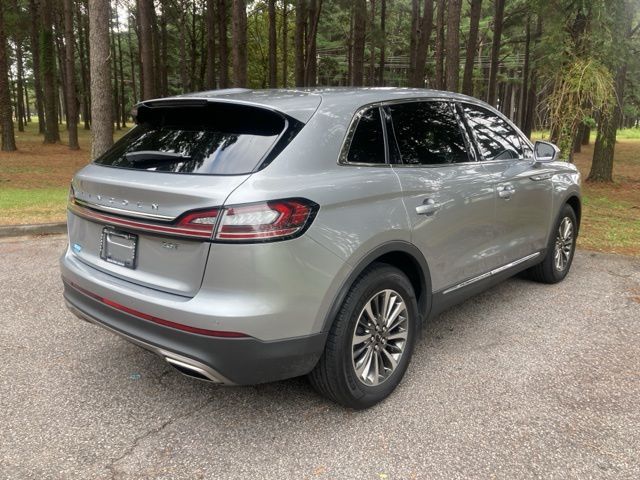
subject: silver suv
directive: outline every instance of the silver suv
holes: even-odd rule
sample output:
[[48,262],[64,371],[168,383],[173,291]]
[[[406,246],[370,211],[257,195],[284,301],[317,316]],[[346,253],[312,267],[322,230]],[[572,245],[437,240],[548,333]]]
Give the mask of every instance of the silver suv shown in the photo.
[[543,141],[533,145],[508,119],[487,104],[466,96],[427,90],[391,89],[320,89],[312,90],[223,90],[148,101],[137,105],[136,126],[106,153],[74,175],[68,203],[69,246],[60,261],[67,305],[77,316],[106,328],[155,353],[184,374],[218,383],[241,385],[272,381],[307,374],[317,390],[336,402],[354,408],[367,408],[388,396],[404,376],[423,323],[446,308],[522,270],[541,282],[554,283],[564,279],[571,265],[581,215],[580,175],[572,164],[557,161],[558,148]]

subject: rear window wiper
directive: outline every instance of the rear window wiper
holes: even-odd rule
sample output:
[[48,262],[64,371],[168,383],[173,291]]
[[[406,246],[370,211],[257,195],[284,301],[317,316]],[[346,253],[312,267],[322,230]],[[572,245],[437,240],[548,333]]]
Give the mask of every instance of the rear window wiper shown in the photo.
[[168,152],[154,151],[135,151],[126,153],[125,156],[128,160],[134,163],[136,162],[153,161],[167,161],[190,160],[192,156],[185,155],[181,153]]

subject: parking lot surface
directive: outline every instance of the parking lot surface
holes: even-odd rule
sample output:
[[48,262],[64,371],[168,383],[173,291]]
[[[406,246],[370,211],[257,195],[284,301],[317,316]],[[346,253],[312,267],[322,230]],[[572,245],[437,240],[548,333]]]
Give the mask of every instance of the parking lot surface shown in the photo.
[[0,478],[149,478],[310,479],[535,478],[640,478],[640,260],[578,251],[571,273],[562,284],[548,287],[516,277],[443,314],[427,326],[402,385],[387,401],[363,413],[346,410],[319,397],[303,378],[251,387],[218,387],[184,377],[156,357],[102,329],[76,319],[64,306],[57,262],[67,240],[58,238],[3,240],[0,249]]

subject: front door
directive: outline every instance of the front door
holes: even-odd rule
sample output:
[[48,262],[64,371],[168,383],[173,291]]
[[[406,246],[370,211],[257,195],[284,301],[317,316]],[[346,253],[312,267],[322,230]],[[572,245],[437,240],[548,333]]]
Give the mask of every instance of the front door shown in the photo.
[[502,116],[485,108],[468,104],[461,104],[463,114],[478,148],[484,168],[491,176],[495,191],[496,205],[496,221],[494,227],[494,233],[499,250],[495,268],[535,254],[545,248],[552,218],[552,185],[550,171],[534,166],[532,148],[519,132]]

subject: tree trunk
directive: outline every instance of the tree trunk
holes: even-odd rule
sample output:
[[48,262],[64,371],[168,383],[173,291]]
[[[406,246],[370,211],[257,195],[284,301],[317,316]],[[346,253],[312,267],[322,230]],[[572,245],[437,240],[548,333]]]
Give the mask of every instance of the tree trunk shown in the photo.
[[167,19],[169,16],[168,12],[169,7],[166,0],[161,0],[162,12],[160,23],[160,40],[159,71],[160,69],[159,76],[161,79],[161,85],[160,96],[169,96],[168,82],[168,42]]
[[473,79],[474,65],[478,43],[479,23],[481,15],[482,0],[471,0],[470,17],[470,27],[466,50],[465,64],[463,78],[462,93],[468,95],[472,96],[474,92],[473,85]]
[[113,64],[113,80],[112,84],[113,88],[113,117],[115,121],[115,127],[117,130],[121,130],[120,117],[119,113],[120,107],[120,102],[119,87],[116,58],[115,35],[113,28],[113,17],[112,15],[110,25],[110,39],[111,57]]
[[16,90],[17,97],[16,106],[16,112],[18,127],[18,131],[22,132],[24,131],[25,117],[25,110],[24,93],[25,95],[24,80],[23,55],[22,48],[22,38],[16,40],[16,61],[17,67]]
[[446,82],[445,86],[448,91],[458,92],[459,87],[459,60],[460,50],[459,33],[461,9],[462,0],[451,0],[449,3],[449,10],[447,16],[446,49],[446,59],[445,72]]
[[86,131],[90,129],[90,114],[89,112],[90,100],[88,71],[86,59],[87,56],[85,52],[88,42],[86,35],[88,28],[84,28],[86,15],[82,15],[80,8],[76,10],[76,18],[78,26],[78,51],[80,63],[80,69],[82,89],[82,111],[83,127]]
[[284,0],[282,10],[282,78],[282,85],[285,89],[288,85],[288,18],[288,4],[287,0]]
[[41,82],[40,55],[40,39],[39,35],[40,23],[40,7],[37,0],[29,0],[29,14],[31,18],[30,25],[30,35],[33,71],[35,98],[36,113],[38,117],[39,133],[43,135],[45,131],[44,116],[43,95]]
[[136,71],[135,67],[136,63],[135,58],[139,56],[133,54],[134,52],[132,38],[131,19],[129,16],[127,27],[127,37],[129,58],[131,75],[131,81],[133,97],[133,103],[137,103],[140,98],[138,95],[136,77]]
[[363,86],[364,76],[364,58],[365,48],[367,11],[366,6],[366,0],[354,0],[354,29],[353,52],[353,61],[352,86]]
[[67,125],[69,149],[74,150],[79,150],[77,125],[78,123],[78,103],[76,82],[75,75],[75,55],[74,48],[75,44],[73,18],[74,9],[73,0],[64,0],[64,20],[66,59],[66,93]]
[[375,27],[376,9],[375,0],[370,0],[371,8],[369,28],[370,48],[370,59],[368,79],[368,86],[375,86],[376,81],[375,74],[375,69],[376,47],[377,41],[375,34]]
[[493,38],[490,63],[490,70],[488,91],[487,98],[487,103],[496,106],[497,78],[499,63],[499,57],[501,45],[501,38],[503,26],[504,14],[505,0],[495,0],[495,9],[493,29]]
[[309,27],[307,32],[305,62],[305,86],[312,87],[316,87],[317,67],[316,61],[317,43],[317,33],[319,20],[321,12],[322,4],[322,0],[309,0],[309,16],[308,25]]
[[137,0],[137,18],[140,34],[140,49],[141,71],[143,80],[142,85],[142,94],[141,99],[146,100],[156,97],[155,86],[155,80],[153,64],[153,32],[151,23],[153,6],[153,0]]
[[381,33],[380,50],[379,70],[378,75],[378,86],[384,86],[384,76],[386,49],[386,0],[381,0],[380,15],[380,29]]
[[410,87],[414,83],[417,52],[417,46],[418,38],[420,35],[420,7],[419,0],[411,0],[411,27],[409,43],[409,71],[408,75]]
[[[529,67],[530,71],[529,72],[528,91],[525,91],[523,95],[526,97],[526,108],[524,114],[524,119],[522,125],[522,132],[530,139],[534,126],[534,122],[537,98],[537,77],[534,73],[533,69]],[[537,22],[535,37],[535,42],[538,43],[542,35],[542,17],[539,15]]]
[[91,156],[94,160],[110,148],[113,143],[113,116],[112,103],[110,51],[109,32],[110,4],[109,0],[89,0],[89,33],[91,88],[92,150]]
[[[126,129],[127,113],[127,100],[125,92],[125,86],[124,73],[123,60],[121,40],[122,33],[119,31],[117,32],[118,67],[120,82],[119,80],[120,88],[120,94],[121,108],[120,113],[116,112],[116,115],[120,114],[122,127]],[[119,21],[118,19],[118,29],[119,30]]]
[[8,47],[6,34],[5,31],[3,5],[0,5],[0,129],[2,133],[1,138],[1,146],[2,151],[15,151],[16,147],[12,111],[9,83]]
[[519,118],[517,123],[521,128],[524,126],[527,113],[528,104],[527,99],[529,84],[530,71],[531,43],[531,18],[528,16],[526,20],[525,31],[525,43],[524,60],[522,74],[522,86],[519,107]]
[[243,88],[247,86],[247,25],[246,0],[233,0],[232,38],[233,40],[232,59],[233,67],[233,78],[234,86]]
[[294,44],[295,54],[295,87],[305,87],[305,43],[307,20],[307,0],[297,0],[296,7],[295,30]]
[[445,84],[444,79],[444,69],[443,65],[444,57],[444,39],[445,17],[445,7],[446,3],[445,0],[438,0],[437,7],[436,34],[435,59],[435,89],[443,89]]
[[276,10],[276,0],[268,0],[269,33],[268,37],[269,47],[268,45],[269,73],[269,84],[270,88],[277,88],[277,33]]
[[217,11],[218,37],[218,43],[219,63],[218,67],[219,79],[219,88],[223,89],[229,87],[228,66],[228,52],[227,29],[227,0],[216,0]]
[[215,89],[215,22],[215,13],[214,8],[215,4],[215,0],[206,0],[206,70],[204,87],[207,89]]
[[432,32],[433,18],[433,0],[425,0],[419,28],[419,36],[416,47],[416,55],[414,73],[410,86],[420,88],[424,87],[426,60],[427,54]]
[[609,182],[613,182],[613,165],[617,130],[622,119],[622,107],[621,103],[624,98],[624,94],[627,71],[627,59],[617,70],[615,82],[616,104],[610,113],[601,116],[598,126],[591,169],[587,181]]
[[41,19],[42,21],[40,33],[41,59],[41,64],[44,87],[44,99],[45,127],[44,143],[55,143],[59,141],[60,137],[58,125],[57,90],[56,85],[56,78],[55,39],[53,33],[53,17],[52,19],[53,7],[52,0],[42,0],[41,5]]

